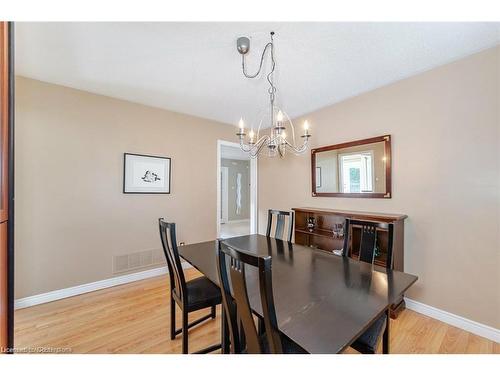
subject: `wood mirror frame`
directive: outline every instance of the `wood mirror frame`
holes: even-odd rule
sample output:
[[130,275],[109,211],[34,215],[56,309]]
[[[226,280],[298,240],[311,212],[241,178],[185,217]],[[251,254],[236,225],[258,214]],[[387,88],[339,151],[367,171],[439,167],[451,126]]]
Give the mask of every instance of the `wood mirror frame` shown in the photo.
[[[391,173],[391,135],[382,135],[384,136],[375,137],[367,139],[344,143],[316,148],[311,150],[311,177],[312,197],[337,197],[360,198],[392,198]],[[385,160],[385,192],[353,193],[331,192],[317,192],[316,183],[316,155],[317,153],[341,149],[373,143],[377,143],[380,142],[384,142]]]

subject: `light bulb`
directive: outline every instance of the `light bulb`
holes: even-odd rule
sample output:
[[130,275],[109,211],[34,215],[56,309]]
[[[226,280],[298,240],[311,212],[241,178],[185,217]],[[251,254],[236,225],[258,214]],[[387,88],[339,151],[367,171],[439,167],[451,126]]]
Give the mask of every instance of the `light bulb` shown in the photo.
[[284,131],[282,131],[281,134],[282,139],[285,139],[286,137],[286,132]]
[[277,120],[278,122],[282,122],[283,120],[283,114],[281,110],[279,110],[277,116]]
[[250,130],[249,135],[249,137],[252,141],[254,137],[254,131],[252,130],[254,129]]
[[307,120],[304,122],[304,130],[307,132],[309,129],[309,124]]
[[239,123],[239,127],[242,131],[244,128],[244,122],[242,118],[240,118]]

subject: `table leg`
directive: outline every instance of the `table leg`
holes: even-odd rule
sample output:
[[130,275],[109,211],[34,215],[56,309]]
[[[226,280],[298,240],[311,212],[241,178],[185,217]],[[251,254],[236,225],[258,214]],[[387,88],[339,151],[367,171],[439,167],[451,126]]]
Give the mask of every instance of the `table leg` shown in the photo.
[[389,354],[390,352],[390,309],[388,308],[385,313],[386,315],[386,327],[383,334],[383,354]]

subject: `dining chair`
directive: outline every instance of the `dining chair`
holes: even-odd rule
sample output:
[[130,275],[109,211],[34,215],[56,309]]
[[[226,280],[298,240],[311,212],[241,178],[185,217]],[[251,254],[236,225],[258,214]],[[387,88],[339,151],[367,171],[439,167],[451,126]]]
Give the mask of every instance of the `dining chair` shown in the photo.
[[[284,211],[272,209],[268,209],[268,221],[266,235],[268,237],[272,236],[271,235],[273,224],[275,228],[273,237],[278,239],[285,240],[291,242],[293,233],[294,219],[294,211]],[[286,217],[288,217],[288,229],[286,235],[284,233]]]
[[[192,280],[186,281],[181,263],[176,240],[176,236],[175,223],[166,222],[163,218],[159,218],[159,228],[161,240],[167,263],[170,281],[170,305],[171,313],[170,332],[171,340],[174,340],[179,333],[182,333],[182,354],[188,354],[188,330],[193,327],[206,320],[216,318],[216,306],[220,304],[222,300],[220,289],[207,278],[202,276]],[[211,313],[188,324],[188,313],[211,307]],[[176,321],[175,317],[176,303],[182,311],[182,328],[176,331]],[[216,344],[201,350],[195,353],[207,353],[221,348],[221,344]]]
[[[234,354],[246,353],[251,354],[301,354],[306,353],[303,349],[285,336],[281,334],[278,328],[272,288],[272,275],[271,271],[272,257],[268,255],[264,256],[259,256],[238,250],[226,244],[220,240],[217,255],[218,271],[222,294],[222,302],[226,317],[231,341],[230,351]],[[256,269],[258,277],[258,282],[265,332],[259,335],[249,302],[246,275],[247,267],[252,267]],[[229,276],[227,270],[229,262]]]
[[[387,269],[392,268],[393,239],[394,227],[393,223],[381,223],[366,221],[346,219],[345,223],[344,236],[343,256],[347,258],[353,250],[351,244],[351,232],[353,224],[361,228],[361,235],[359,247],[359,261],[374,264],[377,242],[377,230],[386,230],[388,233],[388,238],[387,253],[385,265]],[[351,346],[356,350],[364,354],[375,354],[381,339],[383,339],[383,354],[389,354],[389,308],[384,314],[375,320]]]
[[344,236],[343,255],[348,256],[353,250],[350,245],[352,234],[351,226],[355,225],[361,228],[361,238],[359,246],[359,260],[365,262],[373,264],[376,255],[377,237],[377,231],[383,230],[388,232],[388,237],[387,254],[385,262],[386,268],[392,268],[393,243],[394,231],[394,225],[391,223],[387,223],[364,221],[360,220],[346,219],[344,230]]

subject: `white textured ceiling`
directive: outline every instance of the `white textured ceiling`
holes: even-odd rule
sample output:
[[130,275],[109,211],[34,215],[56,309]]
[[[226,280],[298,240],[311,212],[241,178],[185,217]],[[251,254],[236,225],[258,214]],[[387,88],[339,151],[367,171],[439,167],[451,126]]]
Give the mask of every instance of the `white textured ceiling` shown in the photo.
[[277,66],[278,105],[284,108],[292,118],[463,57],[500,43],[500,23],[149,23],[111,23],[16,23],[16,74],[79,89],[233,124],[242,116],[249,122],[254,122],[268,102],[265,75],[256,80],[245,79],[241,72],[241,58],[235,47],[236,38],[243,35],[251,36],[251,49],[248,57],[249,71],[255,70],[263,47],[268,40],[270,30],[276,31],[275,41]]

